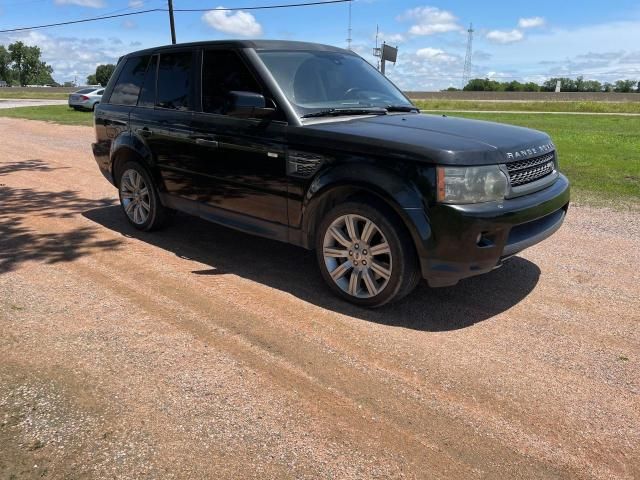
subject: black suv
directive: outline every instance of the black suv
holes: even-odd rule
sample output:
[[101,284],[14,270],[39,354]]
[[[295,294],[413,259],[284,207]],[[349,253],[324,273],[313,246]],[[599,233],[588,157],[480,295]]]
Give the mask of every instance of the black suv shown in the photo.
[[354,52],[319,44],[279,41],[217,41],[167,46],[131,53],[121,59],[94,114],[97,140],[92,149],[102,174],[119,189],[121,205],[128,219],[136,228],[149,231],[163,224],[170,210],[180,210],[232,228],[316,250],[321,273],[332,289],[347,300],[365,306],[379,306],[408,294],[423,277],[432,287],[453,285],[463,278],[488,272],[516,253],[550,236],[562,225],[569,203],[569,182],[558,170],[556,151],[549,137],[541,132],[513,126],[434,115],[424,115],[386,78]]

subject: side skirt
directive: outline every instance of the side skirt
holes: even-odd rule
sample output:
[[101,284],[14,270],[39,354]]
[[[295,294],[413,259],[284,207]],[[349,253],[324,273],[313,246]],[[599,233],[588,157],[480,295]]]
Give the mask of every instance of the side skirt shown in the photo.
[[246,233],[287,243],[306,248],[303,244],[301,231],[290,227],[215,207],[192,200],[181,198],[160,191],[160,199],[163,205],[169,208],[199,217],[205,220]]

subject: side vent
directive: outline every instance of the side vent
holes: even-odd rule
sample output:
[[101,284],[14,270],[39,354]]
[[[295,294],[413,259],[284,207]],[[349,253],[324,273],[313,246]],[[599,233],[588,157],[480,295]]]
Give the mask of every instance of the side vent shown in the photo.
[[289,151],[287,165],[287,173],[292,176],[306,178],[313,176],[318,170],[326,158],[320,155],[296,151]]

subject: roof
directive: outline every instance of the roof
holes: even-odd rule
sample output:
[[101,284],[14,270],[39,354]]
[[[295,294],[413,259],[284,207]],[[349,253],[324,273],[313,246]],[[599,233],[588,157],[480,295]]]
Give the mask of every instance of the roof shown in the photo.
[[173,45],[165,45],[132,52],[126,56],[137,54],[149,54],[161,50],[167,50],[194,47],[223,46],[231,48],[252,48],[258,50],[286,50],[327,51],[338,52],[348,54],[354,54],[351,51],[329,45],[307,42],[276,40],[220,40],[216,41],[205,41],[186,43],[180,43]]

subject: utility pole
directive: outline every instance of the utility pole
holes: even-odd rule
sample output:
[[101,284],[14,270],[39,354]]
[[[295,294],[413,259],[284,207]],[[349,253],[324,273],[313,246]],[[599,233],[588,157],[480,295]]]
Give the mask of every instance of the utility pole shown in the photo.
[[468,30],[468,37],[467,48],[463,72],[462,85],[461,89],[465,87],[471,75],[472,61],[472,51],[473,35],[474,31],[471,23]]
[[174,17],[173,4],[173,0],[168,0],[168,6],[169,14],[170,26],[171,32],[172,44],[176,44],[176,37],[175,30]]

